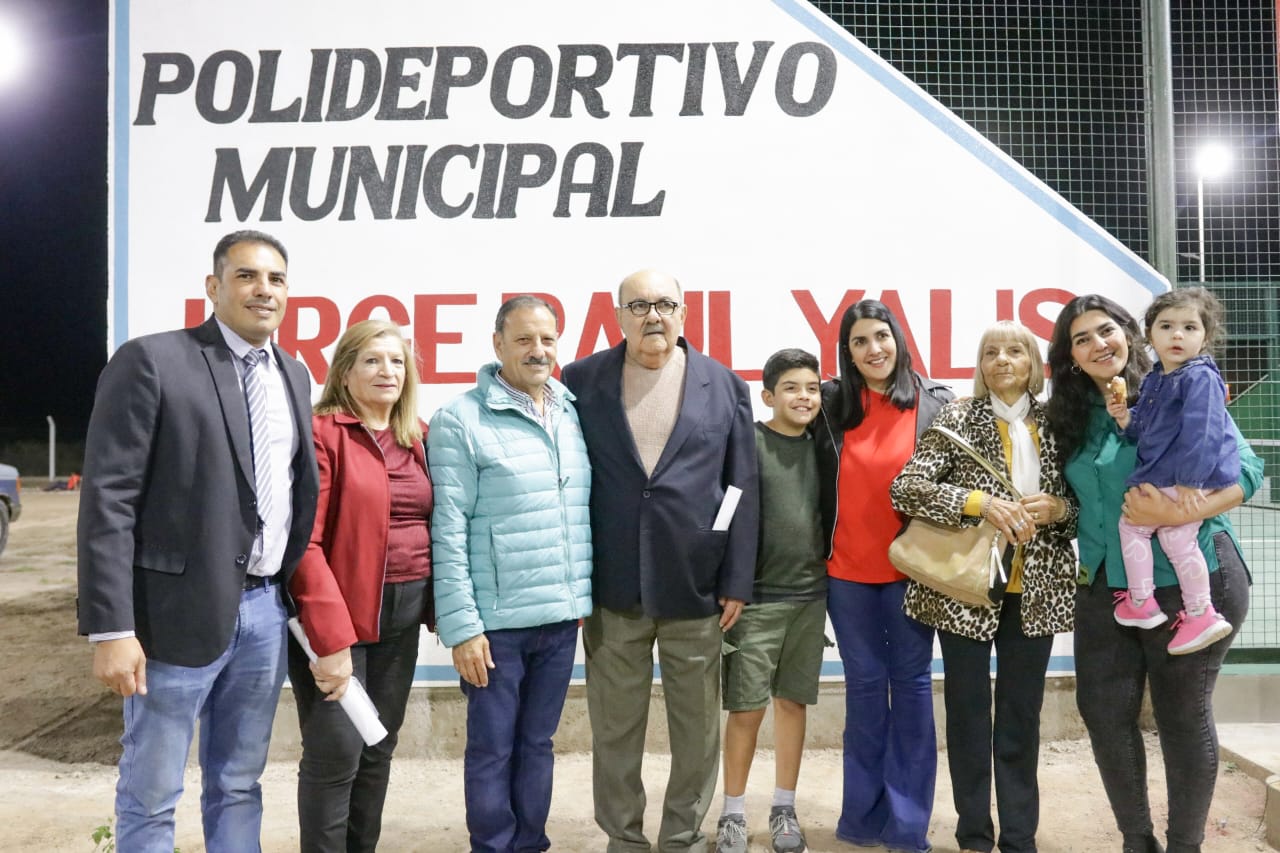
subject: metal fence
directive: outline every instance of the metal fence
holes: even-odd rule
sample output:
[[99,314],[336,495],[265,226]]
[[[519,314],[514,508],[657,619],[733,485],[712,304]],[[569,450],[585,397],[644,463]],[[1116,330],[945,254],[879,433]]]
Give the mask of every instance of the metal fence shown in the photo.
[[[1226,303],[1229,342],[1219,361],[1232,390],[1232,410],[1247,439],[1268,464],[1265,486],[1232,516],[1254,579],[1251,614],[1236,642],[1235,658],[1261,651],[1270,660],[1280,648],[1280,374],[1280,113],[1278,106],[1275,0],[1173,1],[1170,19],[1172,41],[1178,280],[1185,284],[1203,280]],[[1073,0],[1037,0],[1016,4],[963,2],[842,0],[814,4],[1142,257],[1150,257],[1148,173],[1142,8],[1140,0],[1080,3]],[[1198,169],[1199,155],[1212,142],[1231,158],[1226,171],[1213,176]]]

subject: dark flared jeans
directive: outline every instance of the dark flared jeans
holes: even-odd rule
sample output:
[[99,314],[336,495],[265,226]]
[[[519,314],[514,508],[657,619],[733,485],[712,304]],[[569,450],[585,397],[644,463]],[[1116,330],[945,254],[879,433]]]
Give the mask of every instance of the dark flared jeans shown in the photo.
[[1148,798],[1145,747],[1138,721],[1145,685],[1148,681],[1165,768],[1169,810],[1168,853],[1199,853],[1218,772],[1218,743],[1212,708],[1212,694],[1226,651],[1248,612],[1249,581],[1243,561],[1232,539],[1224,532],[1213,537],[1220,568],[1210,576],[1210,596],[1215,609],[1234,626],[1233,635],[1190,655],[1168,655],[1169,627],[1182,605],[1179,586],[1157,588],[1155,598],[1171,621],[1153,630],[1124,627],[1114,621],[1113,589],[1107,587],[1104,568],[1099,567],[1093,585],[1079,587],[1076,596],[1075,655],[1078,706],[1091,740],[1096,762],[1127,853],[1155,853],[1161,849],[1155,839]]
[[[1009,593],[1003,599],[996,636],[990,641],[978,641],[945,631],[938,632],[945,670],[944,689],[948,758],[955,807],[958,815],[956,837],[960,848],[990,852],[996,844],[990,806],[993,771],[1000,830],[998,849],[1003,853],[1035,853],[1039,811],[1038,776],[1039,724],[1053,635],[1030,638],[1023,633],[1021,621],[1021,594]],[[995,644],[996,670],[993,725],[989,656]]]
[[906,616],[902,609],[906,580],[876,585],[830,578],[828,588],[828,609],[845,672],[845,724],[843,738],[843,799],[836,833],[839,838],[867,847],[881,843],[894,850],[921,851],[930,849],[927,837],[934,798],[937,756],[932,697],[931,673],[933,629]]
[[428,580],[384,585],[379,642],[357,644],[351,648],[354,673],[366,689],[389,735],[373,747],[367,746],[337,701],[329,703],[317,688],[306,657],[295,641],[289,642],[289,673],[295,696],[302,737],[303,754],[299,766],[298,799],[301,850],[305,853],[334,853],[376,850],[393,755],[416,668],[419,634]]

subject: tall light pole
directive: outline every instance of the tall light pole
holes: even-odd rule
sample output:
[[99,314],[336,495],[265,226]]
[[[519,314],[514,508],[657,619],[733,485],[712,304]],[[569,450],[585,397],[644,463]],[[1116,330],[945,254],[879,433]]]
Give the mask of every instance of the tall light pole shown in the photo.
[[1204,179],[1214,180],[1226,174],[1231,165],[1232,157],[1230,149],[1218,142],[1209,142],[1200,146],[1195,155],[1194,167],[1197,175],[1197,200],[1199,255],[1199,282],[1205,283],[1206,257],[1204,198]]
[[48,457],[49,480],[52,482],[56,479],[56,424],[54,418],[50,415],[47,416],[49,442]]

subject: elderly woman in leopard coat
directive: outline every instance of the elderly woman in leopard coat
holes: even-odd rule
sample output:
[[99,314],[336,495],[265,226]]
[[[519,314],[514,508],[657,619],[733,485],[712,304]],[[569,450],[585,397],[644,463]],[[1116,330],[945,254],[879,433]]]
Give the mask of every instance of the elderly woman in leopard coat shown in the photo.
[[[989,607],[969,606],[912,581],[903,604],[908,615],[937,629],[945,668],[946,731],[959,847],[968,853],[989,853],[997,844],[989,805],[993,762],[1001,853],[1035,853],[1039,806],[1037,774],[1040,714],[1053,633],[1071,631],[1076,562],[1070,542],[1075,534],[1077,508],[1060,471],[1055,443],[1036,395],[1043,389],[1044,373],[1037,343],[1025,327],[1003,321],[985,331],[980,341],[973,396],[944,406],[933,424],[959,433],[1023,493],[1020,501],[974,460],[938,432],[926,432],[889,493],[897,511],[953,526],[975,525],[985,520],[1001,530],[1010,544],[1004,556],[1008,581],[1005,593]],[[994,644],[998,662],[993,727],[989,658]]]

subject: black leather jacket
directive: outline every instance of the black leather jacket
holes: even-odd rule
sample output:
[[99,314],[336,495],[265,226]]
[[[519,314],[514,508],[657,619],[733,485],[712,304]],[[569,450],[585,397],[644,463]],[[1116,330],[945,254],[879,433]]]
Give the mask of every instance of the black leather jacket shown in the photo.
[[[833,538],[838,515],[838,481],[844,433],[836,424],[841,408],[841,389],[837,380],[830,380],[822,384],[821,393],[822,401],[820,414],[813,425],[820,485],[820,506],[827,559],[831,557]],[[929,426],[942,407],[954,399],[954,395],[948,387],[914,373],[917,392],[916,441]]]

